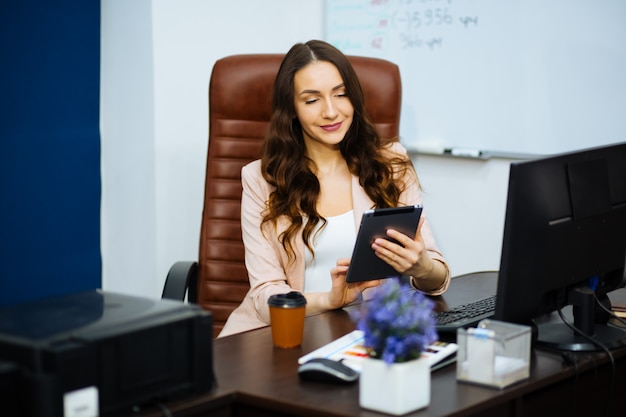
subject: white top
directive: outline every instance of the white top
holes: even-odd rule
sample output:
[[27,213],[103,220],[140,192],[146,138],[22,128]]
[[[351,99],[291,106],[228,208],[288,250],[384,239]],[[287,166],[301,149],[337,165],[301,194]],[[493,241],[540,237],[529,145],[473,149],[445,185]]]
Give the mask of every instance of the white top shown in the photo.
[[[351,258],[356,236],[356,232],[354,226],[354,216],[353,209],[341,215],[326,218],[327,222],[326,227],[316,237],[313,247],[315,251],[315,257],[313,261],[310,251],[305,251],[306,255],[306,259],[304,279],[304,292],[328,292],[331,288],[331,281],[330,270],[336,266],[337,258]],[[318,225],[318,230],[321,225]]]

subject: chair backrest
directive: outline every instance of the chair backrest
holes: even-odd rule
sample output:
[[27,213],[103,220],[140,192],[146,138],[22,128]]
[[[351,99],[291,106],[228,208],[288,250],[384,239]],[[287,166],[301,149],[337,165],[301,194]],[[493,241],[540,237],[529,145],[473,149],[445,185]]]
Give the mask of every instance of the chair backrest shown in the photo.
[[[244,250],[240,229],[241,169],[247,163],[260,157],[260,148],[268,126],[271,114],[271,99],[274,80],[284,55],[278,54],[253,54],[230,56],[219,60],[214,64],[209,87],[209,135],[205,185],[205,194],[199,245],[199,261],[197,302],[204,308],[212,312],[214,324],[214,337],[218,334],[233,309],[240,304],[249,288],[249,282],[244,262]],[[397,65],[385,60],[362,57],[349,57],[363,87],[367,110],[377,127],[381,137],[398,137],[401,102],[401,87],[400,74]]]

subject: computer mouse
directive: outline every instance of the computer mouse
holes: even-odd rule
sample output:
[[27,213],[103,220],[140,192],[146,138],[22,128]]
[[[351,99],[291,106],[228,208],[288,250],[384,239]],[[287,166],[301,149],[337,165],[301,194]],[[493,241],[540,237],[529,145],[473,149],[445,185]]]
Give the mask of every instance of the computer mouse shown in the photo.
[[299,366],[298,373],[302,380],[321,382],[344,383],[351,383],[357,381],[359,377],[359,373],[353,369],[339,361],[326,358],[313,358],[304,363]]

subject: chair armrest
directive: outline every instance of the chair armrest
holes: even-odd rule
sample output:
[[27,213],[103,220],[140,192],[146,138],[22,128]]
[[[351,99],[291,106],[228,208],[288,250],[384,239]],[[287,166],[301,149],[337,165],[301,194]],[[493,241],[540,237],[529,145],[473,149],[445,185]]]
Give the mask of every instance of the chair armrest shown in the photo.
[[162,295],[162,299],[170,299],[184,301],[186,294],[188,302],[193,303],[197,303],[197,279],[198,263],[194,261],[179,261],[174,263],[170,269],[166,278]]

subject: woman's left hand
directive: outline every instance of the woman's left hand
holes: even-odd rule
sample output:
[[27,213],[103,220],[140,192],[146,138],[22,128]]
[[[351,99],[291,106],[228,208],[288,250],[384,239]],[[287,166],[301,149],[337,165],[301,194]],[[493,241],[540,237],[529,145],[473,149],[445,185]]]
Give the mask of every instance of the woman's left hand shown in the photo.
[[417,278],[428,277],[431,273],[434,267],[434,262],[428,253],[425,244],[421,235],[421,229],[425,219],[421,217],[414,239],[396,230],[392,229],[387,229],[387,236],[392,239],[400,243],[400,245],[384,238],[377,238],[372,244],[372,248],[378,257],[390,265],[402,275],[409,275]]

